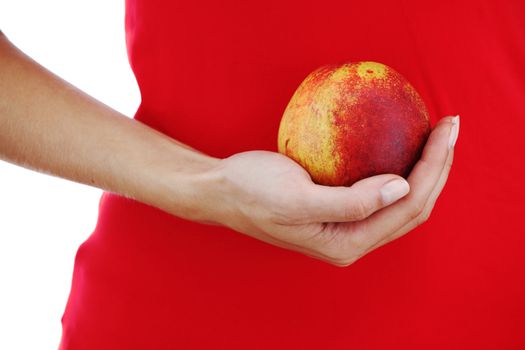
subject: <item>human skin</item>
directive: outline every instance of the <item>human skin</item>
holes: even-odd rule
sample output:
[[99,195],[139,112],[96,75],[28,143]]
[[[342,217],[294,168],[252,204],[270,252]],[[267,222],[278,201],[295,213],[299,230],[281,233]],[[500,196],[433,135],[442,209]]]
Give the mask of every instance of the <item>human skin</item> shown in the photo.
[[459,118],[447,117],[441,119],[433,129],[420,159],[406,181],[397,175],[384,174],[364,179],[349,187],[331,187],[314,184],[304,169],[288,157],[270,151],[254,151],[239,153],[223,159],[214,158],[123,115],[91,97],[48,71],[19,50],[0,32],[0,158],[24,167],[92,186],[149,204],[176,216],[205,224],[226,226],[238,232],[283,248],[293,250],[338,266],[347,266],[371,251],[403,235],[427,220],[446,182],[453,160],[454,146],[459,130]]

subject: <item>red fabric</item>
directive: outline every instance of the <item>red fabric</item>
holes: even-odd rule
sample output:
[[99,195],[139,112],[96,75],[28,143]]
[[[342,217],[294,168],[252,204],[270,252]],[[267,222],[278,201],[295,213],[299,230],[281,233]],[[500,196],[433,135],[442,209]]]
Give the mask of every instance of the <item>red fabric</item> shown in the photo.
[[414,85],[428,105],[433,122],[445,115],[461,114],[461,128],[453,171],[429,221],[403,238],[368,255],[349,267],[340,268],[255,240],[228,229],[202,225],[171,216],[146,205],[111,194],[103,194],[97,228],[77,252],[71,293],[63,318],[62,349],[468,349],[525,349],[525,231],[522,227],[525,173],[523,163],[525,111],[525,6],[523,1],[395,1],[355,1],[341,0],[307,1],[164,1],[127,0],[126,30],[130,61],[140,86],[143,100],[135,118],[216,158],[251,149],[276,150],[277,129],[284,108],[302,79],[315,68],[328,63],[369,60],[385,63],[399,71]]

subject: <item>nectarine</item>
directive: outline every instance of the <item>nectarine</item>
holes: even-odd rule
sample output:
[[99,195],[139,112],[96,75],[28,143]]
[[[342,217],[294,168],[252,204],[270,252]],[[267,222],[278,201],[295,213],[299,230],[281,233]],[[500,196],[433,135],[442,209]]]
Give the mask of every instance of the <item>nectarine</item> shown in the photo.
[[426,106],[417,92],[403,76],[388,66],[373,62],[359,62],[323,66],[309,74],[299,86],[285,109],[279,128],[278,141],[278,151],[288,156],[304,167],[311,176],[313,181],[319,184],[335,186],[348,186],[361,179],[378,174],[391,173],[406,177],[419,157],[430,131],[429,115]]

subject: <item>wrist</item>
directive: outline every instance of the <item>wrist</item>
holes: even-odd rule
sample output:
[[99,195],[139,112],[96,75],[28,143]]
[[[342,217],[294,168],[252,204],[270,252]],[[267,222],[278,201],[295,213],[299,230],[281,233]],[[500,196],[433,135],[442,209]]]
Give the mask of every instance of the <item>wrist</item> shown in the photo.
[[220,159],[199,152],[188,147],[183,148],[178,145],[174,145],[175,149],[171,151],[172,157],[167,160],[163,159],[149,168],[146,183],[152,184],[147,192],[148,196],[143,201],[169,213],[189,220],[210,223],[216,223],[210,210],[214,207],[211,203],[214,191],[219,186],[220,176],[216,170]]

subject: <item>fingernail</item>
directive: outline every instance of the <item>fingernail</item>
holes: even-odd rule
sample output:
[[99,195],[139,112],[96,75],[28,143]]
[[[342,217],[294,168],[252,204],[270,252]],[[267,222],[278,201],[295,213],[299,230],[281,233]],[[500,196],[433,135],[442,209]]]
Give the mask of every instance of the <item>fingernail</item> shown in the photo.
[[386,206],[396,201],[406,195],[410,191],[410,187],[407,181],[400,179],[395,179],[388,182],[382,187],[380,191],[383,202]]
[[455,146],[458,136],[459,133],[460,119],[459,115],[458,115],[452,118],[452,124],[453,124],[450,132],[449,141],[449,149],[451,149]]

